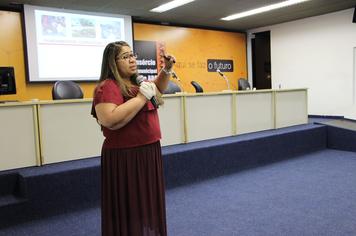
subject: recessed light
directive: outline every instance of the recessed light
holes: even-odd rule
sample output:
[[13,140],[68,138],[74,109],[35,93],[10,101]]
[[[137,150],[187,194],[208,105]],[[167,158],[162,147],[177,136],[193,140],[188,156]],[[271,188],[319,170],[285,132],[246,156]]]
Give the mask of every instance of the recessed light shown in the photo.
[[296,4],[304,2],[310,0],[287,0],[289,1],[284,1],[279,3],[273,4],[266,6],[258,8],[243,12],[235,14],[222,18],[220,19],[223,20],[228,21],[237,19],[245,17],[252,15],[261,13],[269,11],[276,9],[285,7]]
[[186,4],[195,1],[193,0],[175,0],[161,5],[155,8],[150,10],[152,12],[157,12],[159,13],[167,11],[172,9]]

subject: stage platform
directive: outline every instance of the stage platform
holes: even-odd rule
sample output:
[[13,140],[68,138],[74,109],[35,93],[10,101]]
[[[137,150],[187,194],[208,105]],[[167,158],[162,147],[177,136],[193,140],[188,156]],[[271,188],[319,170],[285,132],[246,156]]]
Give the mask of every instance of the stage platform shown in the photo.
[[[180,189],[236,174],[244,171],[262,167],[330,149],[336,149],[345,150],[343,146],[336,142],[338,135],[345,135],[345,132],[353,134],[347,138],[355,138],[356,131],[321,123],[316,124],[312,123],[274,130],[245,134],[236,136],[163,147],[164,168],[166,181],[167,196]],[[0,228],[11,228],[18,224],[25,224],[30,221],[56,217],[81,211],[90,211],[100,206],[100,159],[96,157],[82,160],[65,162],[37,167],[19,169],[0,172],[0,183],[2,187],[0,191]],[[351,151],[355,152],[354,147]]]

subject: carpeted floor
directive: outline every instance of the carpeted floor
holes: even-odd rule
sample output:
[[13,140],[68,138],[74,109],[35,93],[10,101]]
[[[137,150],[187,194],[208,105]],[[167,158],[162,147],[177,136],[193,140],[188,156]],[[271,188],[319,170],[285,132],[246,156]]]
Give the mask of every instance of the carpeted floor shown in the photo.
[[[309,235],[337,236],[356,235],[356,153],[327,149],[299,157],[228,175],[168,190],[166,196],[167,208],[168,231],[170,236],[225,236],[237,235],[250,236],[286,235],[290,236]],[[13,227],[0,230],[0,235],[63,236],[89,236],[100,235],[100,208],[94,208],[63,215],[59,215],[39,221],[35,221]]]

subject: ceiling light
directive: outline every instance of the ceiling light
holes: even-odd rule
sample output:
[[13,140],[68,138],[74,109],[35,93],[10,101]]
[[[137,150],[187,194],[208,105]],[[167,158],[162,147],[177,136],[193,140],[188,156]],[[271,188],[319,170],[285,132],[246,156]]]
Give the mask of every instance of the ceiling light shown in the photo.
[[243,12],[235,14],[222,18],[220,19],[223,20],[228,21],[237,19],[245,17],[252,15],[261,13],[284,7],[285,7],[303,2],[308,1],[310,0],[287,0],[289,1],[284,1],[279,3],[266,6],[258,8]]
[[152,12],[157,12],[159,13],[164,12],[169,10],[186,4],[195,1],[193,0],[176,0],[169,2],[165,4],[160,5],[160,6],[150,10]]

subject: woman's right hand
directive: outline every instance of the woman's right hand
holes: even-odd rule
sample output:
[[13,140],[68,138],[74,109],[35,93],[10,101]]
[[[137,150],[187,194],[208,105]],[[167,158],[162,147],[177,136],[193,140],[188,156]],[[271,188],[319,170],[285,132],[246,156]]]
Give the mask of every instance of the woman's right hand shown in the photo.
[[135,99],[130,99],[122,104],[118,105],[113,103],[100,103],[95,106],[95,108],[100,124],[106,128],[114,130],[119,129],[126,125],[129,121],[133,119],[135,116],[142,108],[152,97],[156,95],[156,85],[152,82],[143,82],[140,84],[139,91]]
[[147,100],[149,100],[153,97],[156,96],[156,87],[155,83],[151,82],[142,82],[140,85],[139,89],[140,93],[144,95]]

